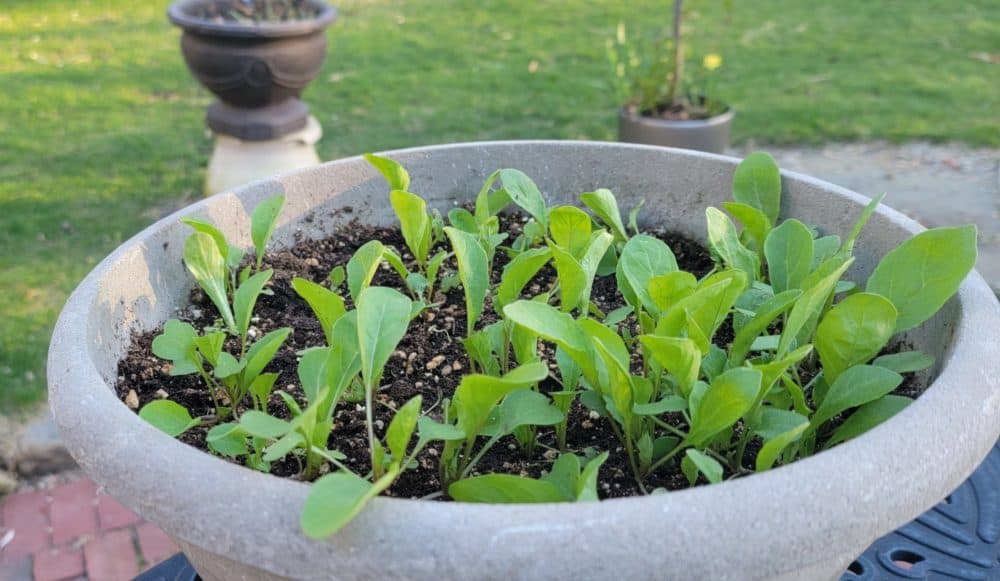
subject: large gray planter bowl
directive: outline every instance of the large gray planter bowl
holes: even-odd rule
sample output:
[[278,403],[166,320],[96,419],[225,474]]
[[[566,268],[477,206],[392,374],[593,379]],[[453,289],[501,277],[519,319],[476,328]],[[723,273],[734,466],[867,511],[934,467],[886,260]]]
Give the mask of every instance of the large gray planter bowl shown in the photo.
[[[135,330],[155,328],[184,303],[192,283],[180,260],[188,228],[177,219],[192,214],[213,220],[233,239],[249,247],[249,211],[267,197],[283,192],[288,198],[275,243],[289,246],[297,236],[321,237],[355,218],[380,225],[394,222],[383,178],[361,158],[351,158],[283,175],[204,200],[154,224],[117,249],[88,276],[70,298],[54,331],[48,367],[51,404],[69,449],[83,469],[113,495],[173,536],[205,579],[740,579],[833,579],[874,539],[925,511],[967,477],[997,440],[1000,422],[1000,306],[979,273],[970,274],[953,300],[908,340],[937,358],[936,379],[924,395],[892,420],[857,439],[805,460],[760,475],[668,494],[581,504],[496,506],[378,498],[341,532],[321,543],[306,539],[297,525],[308,485],[251,471],[190,448],[147,425],[115,397],[116,364]],[[498,168],[515,166],[535,179],[551,203],[565,203],[600,186],[612,189],[627,208],[646,198],[643,220],[702,238],[705,206],[728,200],[736,159],[668,149],[605,143],[513,142],[464,144],[390,152],[411,170],[413,188],[442,210],[475,195],[487,174]],[[847,233],[867,200],[858,194],[798,174],[784,173],[784,213],[817,225],[825,232]],[[857,245],[855,280],[865,278],[880,256],[922,227],[884,205],[876,212]]]

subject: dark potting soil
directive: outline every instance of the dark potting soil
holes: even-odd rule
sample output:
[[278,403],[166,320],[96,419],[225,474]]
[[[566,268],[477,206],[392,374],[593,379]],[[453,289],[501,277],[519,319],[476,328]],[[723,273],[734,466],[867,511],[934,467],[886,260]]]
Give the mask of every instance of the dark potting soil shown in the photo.
[[219,0],[190,8],[196,17],[216,23],[253,24],[274,23],[305,20],[316,17],[319,13],[316,7],[302,0]]
[[[267,369],[281,374],[274,387],[289,393],[303,406],[305,396],[297,376],[297,351],[326,343],[322,330],[307,304],[291,288],[292,279],[299,276],[324,285],[332,268],[345,264],[359,247],[373,238],[402,251],[406,245],[398,229],[375,228],[355,222],[326,240],[302,241],[291,249],[266,255],[263,267],[275,271],[268,287],[273,294],[259,297],[251,333],[260,336],[281,326],[294,329]],[[464,293],[459,286],[434,298],[441,305],[426,310],[414,320],[385,368],[380,390],[376,393],[374,414],[376,433],[382,437],[396,410],[413,396],[422,395],[424,413],[440,421],[440,400],[450,398],[471,366],[459,339],[466,336]],[[136,411],[151,400],[168,398],[186,407],[194,417],[205,416],[204,423],[180,436],[181,441],[207,452],[205,436],[212,423],[213,402],[198,375],[169,376],[169,363],[152,355],[151,344],[162,329],[136,335],[125,357],[119,362],[117,387],[119,398]],[[598,493],[604,498],[643,494],[629,469],[628,460],[608,421],[576,401],[570,409],[567,434],[567,450],[582,455],[610,450],[611,454],[599,472]],[[553,428],[539,428],[536,448],[526,457],[512,436],[505,437],[484,456],[472,474],[501,473],[539,477],[558,455]],[[360,475],[370,471],[364,401],[342,401],[336,409],[329,447],[348,456],[344,463]],[[436,457],[441,445],[430,445],[416,458],[417,466],[404,472],[386,495],[404,497],[442,497]],[[681,268],[701,278],[714,267],[710,254],[700,243],[669,232],[652,232],[671,247]],[[197,287],[191,292],[190,305],[175,316],[199,328],[211,324],[217,315],[213,304]],[[596,278],[591,299],[605,312],[624,305],[613,276]],[[645,481],[646,488],[680,489],[689,485],[676,462],[671,462]],[[547,266],[527,285],[526,293],[532,296],[552,286],[556,273]],[[407,292],[398,274],[383,264],[371,284],[395,288]],[[272,466],[272,474],[295,479],[302,468],[292,454]],[[290,413],[279,395],[272,395],[267,411],[276,417],[290,419]],[[727,320],[715,336],[715,343],[726,346],[734,339],[731,323]],[[522,220],[516,215],[505,218],[501,228],[516,238]],[[750,469],[761,442],[751,440],[743,464]],[[494,284],[498,281],[507,258],[498,249],[493,272]],[[480,326],[496,321],[488,301]],[[544,392],[560,390],[558,383],[549,379],[539,387]],[[550,346],[540,342],[539,353],[551,362],[553,353]],[[635,328],[634,316],[621,323]],[[446,269],[456,270],[453,262]]]

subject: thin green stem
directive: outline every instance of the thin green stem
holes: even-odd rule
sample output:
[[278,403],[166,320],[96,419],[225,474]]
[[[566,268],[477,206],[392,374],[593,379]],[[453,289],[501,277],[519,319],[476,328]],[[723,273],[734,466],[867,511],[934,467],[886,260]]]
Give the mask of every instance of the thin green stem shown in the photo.
[[506,434],[498,433],[491,437],[483,447],[478,452],[473,459],[466,464],[460,474],[459,479],[463,479],[467,477],[468,474],[482,458],[489,449],[498,442],[501,437]]
[[690,446],[687,442],[681,441],[674,449],[658,460],[650,467],[649,471],[650,475],[652,473],[676,455],[681,451]]

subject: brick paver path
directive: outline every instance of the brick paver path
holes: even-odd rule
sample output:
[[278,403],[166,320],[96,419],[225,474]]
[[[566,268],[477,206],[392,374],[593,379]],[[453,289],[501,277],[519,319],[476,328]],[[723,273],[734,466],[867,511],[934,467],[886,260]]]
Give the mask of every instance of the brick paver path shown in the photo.
[[126,581],[178,551],[177,546],[161,531],[109,496],[99,493],[94,483],[88,479],[83,478],[51,489],[14,494],[0,501],[0,581],[60,581],[65,580]]

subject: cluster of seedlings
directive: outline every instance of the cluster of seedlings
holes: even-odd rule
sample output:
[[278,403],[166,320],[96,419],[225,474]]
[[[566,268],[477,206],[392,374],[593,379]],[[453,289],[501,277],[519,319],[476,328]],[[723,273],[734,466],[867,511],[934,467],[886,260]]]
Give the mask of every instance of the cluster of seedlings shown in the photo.
[[[406,169],[388,158],[365,156],[390,184],[389,200],[401,224],[393,244],[372,239],[322,277],[295,277],[289,284],[318,320],[322,340],[295,353],[298,391],[269,367],[293,330],[289,326],[260,331],[254,311],[260,295],[273,292],[273,270],[263,268],[266,249],[285,199],[278,197],[262,202],[252,213],[253,258],[231,245],[214,225],[192,217],[183,221],[194,229],[184,247],[184,263],[216,312],[201,316],[201,328],[179,320],[168,320],[151,344],[169,376],[196,376],[212,400],[212,413],[193,415],[165,392],[139,410],[142,417],[173,437],[199,426],[207,449],[259,471],[286,471],[313,484],[300,520],[306,534],[318,538],[334,533],[350,521],[370,499],[391,489],[407,472],[433,475],[440,496],[467,502],[511,503],[592,501],[609,494],[599,478],[603,466],[639,494],[658,492],[664,471],[679,474],[691,485],[765,471],[857,436],[902,410],[911,400],[897,392],[904,375],[931,367],[933,359],[919,351],[885,350],[896,335],[924,323],[955,292],[976,261],[975,227],[937,228],[916,235],[883,257],[864,285],[841,279],[853,263],[855,239],[881,199],[872,200],[844,240],[792,218],[780,220],[781,184],[779,171],[770,155],[751,154],[734,173],[733,201],[706,210],[709,249],[715,266],[697,276],[680,268],[670,245],[638,228],[636,207],[624,222],[615,196],[605,188],[580,195],[581,206],[548,206],[537,186],[522,172],[507,168],[490,175],[472,204],[440,215],[412,191]],[[415,320],[428,334],[417,341],[432,345],[437,332],[461,350],[461,358],[400,346]],[[533,475],[517,462],[484,460],[501,447],[512,457],[540,458],[545,468]],[[614,435],[585,446],[566,434],[598,424]],[[433,401],[423,396],[427,384],[451,384]],[[444,295],[460,290],[460,304],[442,305]],[[387,368],[404,380],[383,384]]]

